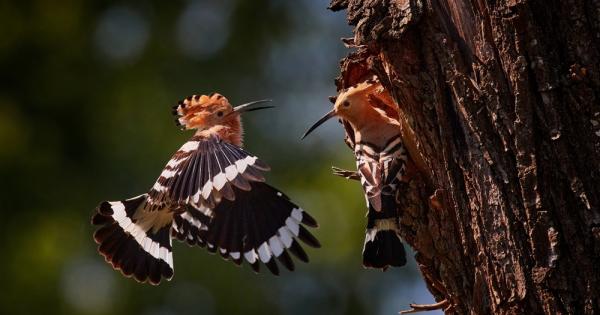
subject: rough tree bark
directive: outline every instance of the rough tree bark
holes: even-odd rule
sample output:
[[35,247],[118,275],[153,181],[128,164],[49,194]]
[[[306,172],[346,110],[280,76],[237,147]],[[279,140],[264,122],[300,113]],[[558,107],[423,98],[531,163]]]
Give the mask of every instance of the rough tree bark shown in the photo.
[[345,40],[353,50],[341,63],[341,75],[336,82],[340,91],[375,73],[397,103],[406,130],[415,132],[409,154],[423,166],[410,184],[401,221],[405,240],[417,251],[416,258],[428,287],[439,302],[447,298],[451,307],[445,312],[460,314],[600,314],[600,0],[333,0],[330,7],[334,11],[346,9],[349,23],[354,26],[354,38]]

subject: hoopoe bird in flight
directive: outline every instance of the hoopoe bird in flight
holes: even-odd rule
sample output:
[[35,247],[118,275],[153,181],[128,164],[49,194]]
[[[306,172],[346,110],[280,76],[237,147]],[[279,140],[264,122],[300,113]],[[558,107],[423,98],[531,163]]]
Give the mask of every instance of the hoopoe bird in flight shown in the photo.
[[103,202],[98,206],[92,219],[93,224],[99,226],[94,235],[99,251],[112,266],[128,277],[132,276],[138,281],[159,284],[162,278],[171,279],[174,273],[172,247],[172,238],[205,248],[239,265],[246,260],[257,273],[261,262],[274,274],[280,274],[276,259],[289,270],[294,270],[294,264],[288,250],[301,261],[308,262],[308,256],[297,240],[301,240],[309,246],[320,247],[318,240],[302,225],[317,227],[316,220],[295,204],[284,194],[266,183],[262,172],[270,170],[269,166],[242,148],[243,131],[240,115],[245,112],[269,108],[274,106],[254,106],[268,100],[252,102],[234,107],[220,94],[214,93],[209,95],[194,95],[179,102],[173,109],[176,122],[184,130],[196,130],[194,136],[181,147],[172,157],[149,192],[123,201]]
[[337,97],[333,109],[319,120],[303,135],[303,139],[320,125],[334,117],[339,117],[346,131],[346,142],[354,152],[357,171],[348,171],[333,167],[334,174],[348,178],[360,180],[362,185],[368,207],[366,235],[363,250],[363,266],[369,268],[379,268],[385,270],[390,266],[402,266],[406,264],[406,253],[399,234],[400,229],[399,222],[400,215],[397,204],[398,185],[404,180],[408,158],[407,150],[402,141],[397,110],[393,106],[393,101],[380,95],[383,87],[373,78],[342,91]]

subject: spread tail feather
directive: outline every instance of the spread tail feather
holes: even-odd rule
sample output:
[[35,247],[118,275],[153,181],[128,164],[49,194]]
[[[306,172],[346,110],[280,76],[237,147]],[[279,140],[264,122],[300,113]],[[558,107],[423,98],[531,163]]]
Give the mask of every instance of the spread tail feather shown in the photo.
[[387,195],[383,195],[382,204],[385,206],[379,211],[374,208],[372,204],[369,204],[368,219],[365,241],[363,251],[363,266],[367,268],[373,268],[386,270],[390,266],[398,267],[406,265],[406,253],[399,234],[400,229],[398,212],[394,197]]
[[173,264],[171,248],[170,225],[158,228],[144,228],[135,218],[135,214],[145,203],[147,195],[142,195],[128,200],[112,202],[102,202],[97,208],[92,220],[92,224],[100,226],[94,234],[94,239],[99,245],[98,250],[115,269],[120,270],[127,277],[133,276],[137,281],[142,282],[148,281],[152,284],[159,284],[162,278],[171,279],[173,275]]
[[404,247],[397,232],[393,230],[384,230],[382,231],[372,230],[367,232],[363,252],[363,266],[367,268],[373,268],[386,270],[390,266],[400,267],[406,265],[406,255]]

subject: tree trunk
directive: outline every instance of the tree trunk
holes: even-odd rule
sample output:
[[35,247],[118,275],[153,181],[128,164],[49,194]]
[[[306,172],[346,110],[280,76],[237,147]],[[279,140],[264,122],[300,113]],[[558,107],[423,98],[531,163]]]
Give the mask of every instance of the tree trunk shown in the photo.
[[592,314],[600,312],[600,0],[333,0],[330,8],[335,11],[347,8],[348,22],[354,26],[354,38],[345,41],[356,50],[342,61],[338,89],[344,89],[375,73],[399,106],[405,137],[411,137],[410,155],[420,167],[407,192],[401,222],[405,239],[417,252],[416,259],[429,289],[439,302],[446,298],[451,306],[445,312],[461,314]]

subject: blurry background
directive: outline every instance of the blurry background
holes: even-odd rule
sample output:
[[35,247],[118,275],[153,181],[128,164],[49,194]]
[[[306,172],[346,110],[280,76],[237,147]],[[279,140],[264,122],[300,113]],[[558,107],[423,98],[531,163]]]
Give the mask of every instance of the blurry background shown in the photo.
[[[119,2],[49,1],[0,2],[0,210],[1,253],[0,314],[60,313],[71,314],[395,314],[411,302],[426,303],[433,301],[423,284],[411,258],[408,267],[381,272],[361,268],[361,251],[364,237],[365,209],[360,184],[331,176],[330,165],[353,168],[353,155],[342,142],[342,128],[332,121],[303,141],[298,140],[305,129],[330,108],[327,96],[335,94],[333,80],[338,73],[338,62],[347,52],[338,38],[352,36],[343,14],[326,11],[327,1],[244,0]],[[141,194],[151,186],[169,157],[192,134],[178,131],[171,116],[171,106],[188,95],[215,92],[223,93],[233,104],[270,97],[278,108],[245,115],[246,132],[246,148],[273,166],[268,180],[285,192],[317,218],[321,227],[315,233],[324,247],[319,250],[308,249],[311,264],[297,264],[297,271],[276,277],[263,273],[256,276],[247,266],[239,268],[201,249],[174,243],[175,279],[158,287],[141,285],[116,273],[97,253],[89,220],[95,206],[102,200],[117,200]]]

